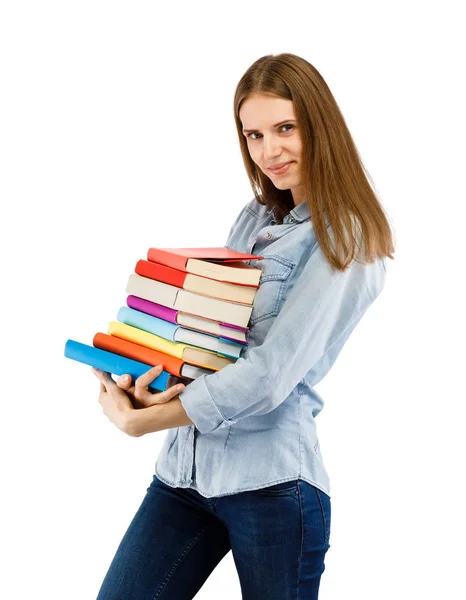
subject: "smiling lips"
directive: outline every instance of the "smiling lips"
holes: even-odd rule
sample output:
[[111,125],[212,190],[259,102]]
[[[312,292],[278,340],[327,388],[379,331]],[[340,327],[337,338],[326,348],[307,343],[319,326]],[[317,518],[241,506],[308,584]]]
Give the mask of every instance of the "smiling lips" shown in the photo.
[[290,162],[280,163],[272,167],[267,168],[273,173],[276,174],[281,174],[286,172],[293,161],[288,161]]

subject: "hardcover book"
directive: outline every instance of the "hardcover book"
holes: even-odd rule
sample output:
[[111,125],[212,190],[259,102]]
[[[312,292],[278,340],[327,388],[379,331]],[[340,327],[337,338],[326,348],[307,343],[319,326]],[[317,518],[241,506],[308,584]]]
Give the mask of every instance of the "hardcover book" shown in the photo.
[[130,274],[126,289],[126,293],[175,309],[190,313],[198,316],[226,322],[243,327],[247,327],[252,311],[252,306],[248,305],[230,302],[205,296],[135,274]]
[[109,324],[108,333],[115,336],[179,358],[197,366],[217,371],[226,366],[235,362],[235,360],[212,352],[180,343],[167,340],[156,335],[132,326],[117,321],[113,321]]
[[195,346],[215,352],[235,359],[239,358],[242,349],[241,345],[229,342],[225,342],[214,336],[190,330],[168,322],[140,311],[132,309],[128,307],[121,307],[118,312],[117,317],[118,321],[126,324],[154,334],[167,340],[174,342],[180,342],[188,345]]
[[220,322],[210,319],[201,317],[173,309],[167,307],[157,303],[140,298],[134,295],[128,295],[126,301],[127,305],[131,308],[141,311],[172,323],[180,325],[184,327],[207,333],[238,343],[247,344],[246,335],[248,328],[241,328],[224,322]]
[[231,283],[258,286],[262,271],[242,261],[251,261],[260,260],[264,257],[234,251],[224,247],[217,248],[149,248],[147,255],[149,261],[172,267],[176,269],[209,278]]
[[[118,375],[129,374],[135,380],[150,369],[151,365],[136,361],[123,356],[69,339],[65,345],[64,355],[68,358],[85,364],[103,371]],[[148,387],[158,391],[164,391],[168,387],[177,384],[170,381],[170,375],[167,371],[163,370],[159,376],[151,382]]]
[[252,305],[258,286],[234,284],[216,280],[186,272],[164,265],[144,260],[139,260],[135,267],[135,272],[142,276],[159,281],[200,294],[229,301]]
[[203,375],[211,374],[213,371],[186,363],[181,359],[140,345],[112,335],[99,332],[94,335],[93,342],[94,346],[146,364],[152,366],[161,365],[164,370],[177,377],[191,379],[191,380]]

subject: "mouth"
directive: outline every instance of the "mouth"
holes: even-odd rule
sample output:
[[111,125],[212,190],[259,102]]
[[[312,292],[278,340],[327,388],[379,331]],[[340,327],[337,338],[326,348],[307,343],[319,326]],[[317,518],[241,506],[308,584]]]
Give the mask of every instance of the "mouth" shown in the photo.
[[282,163],[278,164],[273,167],[269,167],[268,170],[275,174],[281,174],[287,171],[289,167],[294,161],[288,161],[290,162]]

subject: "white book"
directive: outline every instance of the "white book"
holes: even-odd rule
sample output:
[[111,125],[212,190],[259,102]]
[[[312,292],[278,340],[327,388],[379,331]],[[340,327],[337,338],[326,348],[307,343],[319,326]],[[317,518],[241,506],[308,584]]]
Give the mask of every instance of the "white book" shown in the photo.
[[126,293],[178,310],[191,313],[198,316],[224,322],[242,327],[247,327],[252,311],[252,306],[226,301],[205,296],[135,274],[130,274],[126,289]]
[[183,377],[190,379],[195,379],[205,374],[212,374],[212,370],[207,369],[186,363],[184,363],[181,368],[180,373]]
[[234,340],[246,342],[246,333],[242,331],[224,326],[216,321],[181,312],[177,312],[177,323],[185,327],[193,329],[207,332],[219,337],[233,338]]
[[210,350],[220,354],[236,358],[239,358],[242,347],[233,343],[231,344],[212,336],[181,327],[179,327],[175,333],[174,337],[174,341],[176,341]]

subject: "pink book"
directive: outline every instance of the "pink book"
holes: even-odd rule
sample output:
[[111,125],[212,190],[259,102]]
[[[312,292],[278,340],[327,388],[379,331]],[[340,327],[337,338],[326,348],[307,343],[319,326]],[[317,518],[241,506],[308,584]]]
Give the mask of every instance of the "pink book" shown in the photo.
[[177,325],[211,334],[224,340],[243,344],[247,345],[246,335],[249,329],[201,317],[167,307],[161,305],[132,295],[128,295],[126,302],[129,307],[151,315]]

